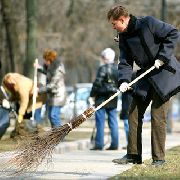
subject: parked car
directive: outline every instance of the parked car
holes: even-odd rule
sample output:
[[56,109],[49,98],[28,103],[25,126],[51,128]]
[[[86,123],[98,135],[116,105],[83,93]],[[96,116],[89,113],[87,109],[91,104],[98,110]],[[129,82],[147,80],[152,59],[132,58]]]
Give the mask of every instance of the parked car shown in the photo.
[[69,120],[73,119],[72,118],[77,116],[84,112],[84,110],[85,110],[90,107],[88,100],[92,86],[92,83],[77,83],[74,87],[74,91],[73,91],[69,94],[67,98],[66,103],[61,110],[62,119]]
[[[92,83],[78,83],[74,86],[74,90],[73,92],[71,87],[71,94],[70,92],[67,98],[66,103],[61,110],[61,118],[68,121],[84,112],[84,111],[90,107],[90,105],[88,101],[89,95],[90,97],[90,92],[92,87]],[[118,97],[118,103],[117,108],[118,114],[121,110],[121,103],[122,105],[121,97],[121,93]]]
[[[92,83],[77,83],[74,87],[70,87],[68,93],[69,94],[67,98],[66,103],[62,109],[61,110],[61,118],[68,121],[77,116],[81,114],[87,109],[91,106],[90,105],[88,101],[89,95],[90,97],[90,92],[92,87]],[[173,111],[172,114],[174,119],[178,119],[179,115],[179,105],[177,99],[174,99],[172,104],[173,108],[172,107]],[[151,104],[150,104],[147,109],[144,115],[144,121],[149,121],[151,118],[150,112],[151,108]],[[118,102],[117,106],[118,116],[121,110],[122,101],[121,98],[121,92],[118,97]]]

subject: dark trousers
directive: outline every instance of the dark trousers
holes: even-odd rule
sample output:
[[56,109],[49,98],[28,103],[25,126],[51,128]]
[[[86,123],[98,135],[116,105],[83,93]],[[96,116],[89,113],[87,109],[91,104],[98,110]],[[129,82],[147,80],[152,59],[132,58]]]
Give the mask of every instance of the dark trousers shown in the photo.
[[145,100],[141,100],[135,97],[132,102],[129,113],[129,132],[127,154],[132,154],[141,155],[142,153],[142,133],[143,117],[146,109],[152,100],[151,109],[151,141],[152,159],[155,160],[164,160],[165,154],[165,150],[166,130],[166,123],[168,108],[168,100],[167,102],[163,102],[154,90],[155,89],[151,88],[150,89],[147,96]]

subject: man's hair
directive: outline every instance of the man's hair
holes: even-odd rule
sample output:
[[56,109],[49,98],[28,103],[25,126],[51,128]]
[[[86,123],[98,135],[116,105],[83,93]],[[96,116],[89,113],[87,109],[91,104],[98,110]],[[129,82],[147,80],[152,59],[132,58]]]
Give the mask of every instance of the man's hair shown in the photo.
[[107,14],[107,18],[109,21],[112,17],[113,20],[115,20],[119,19],[120,16],[125,16],[125,17],[129,16],[129,14],[128,10],[124,7],[120,5],[115,5],[117,6],[113,6],[108,12]]

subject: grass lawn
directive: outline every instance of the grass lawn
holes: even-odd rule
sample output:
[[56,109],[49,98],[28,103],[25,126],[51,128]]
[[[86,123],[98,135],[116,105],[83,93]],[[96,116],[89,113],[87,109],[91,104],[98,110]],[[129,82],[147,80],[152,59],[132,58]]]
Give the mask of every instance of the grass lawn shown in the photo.
[[[12,151],[15,150],[19,143],[21,143],[21,141],[19,140],[14,140],[10,138],[9,137],[9,132],[7,132],[3,137],[1,141],[0,139],[0,152],[8,151]],[[86,139],[90,138],[88,139],[90,139],[92,133],[92,129],[91,131],[84,132],[80,131],[75,131],[77,132],[73,131],[71,132],[65,137],[64,141],[68,142],[83,139],[81,138]],[[25,136],[24,140],[28,140],[27,136],[26,138]]]
[[170,179],[180,179],[180,146],[178,146],[166,151],[166,161],[167,163],[161,166],[157,167],[153,167],[151,164],[151,160],[147,160],[141,165],[136,165],[132,168],[122,173],[111,178],[110,179],[110,180],[121,179],[123,180],[124,179],[134,180],[139,179],[137,180],[156,179],[160,180],[159,179],[163,180]]
[[3,152],[7,151],[11,151],[15,150],[16,145],[17,147],[17,142],[12,140],[8,138],[9,139],[6,139],[0,140],[0,153]]

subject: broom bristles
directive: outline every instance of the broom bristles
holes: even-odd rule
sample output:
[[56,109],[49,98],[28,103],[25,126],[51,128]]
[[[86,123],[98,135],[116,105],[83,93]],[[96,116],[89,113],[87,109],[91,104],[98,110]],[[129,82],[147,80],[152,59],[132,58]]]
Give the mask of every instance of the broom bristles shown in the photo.
[[83,113],[77,117],[73,118],[69,123],[64,124],[64,125],[57,128],[54,128],[48,131],[43,135],[35,135],[31,141],[26,143],[23,143],[19,148],[14,154],[12,158],[8,161],[8,168],[11,169],[15,169],[15,173],[13,174],[17,174],[17,175],[22,173],[27,172],[30,170],[36,170],[41,163],[42,163],[44,159],[48,157],[51,158],[53,151],[55,148],[64,138],[70,131],[77,127],[84,122],[87,118],[91,117],[94,112],[95,112],[94,108],[89,108]]

